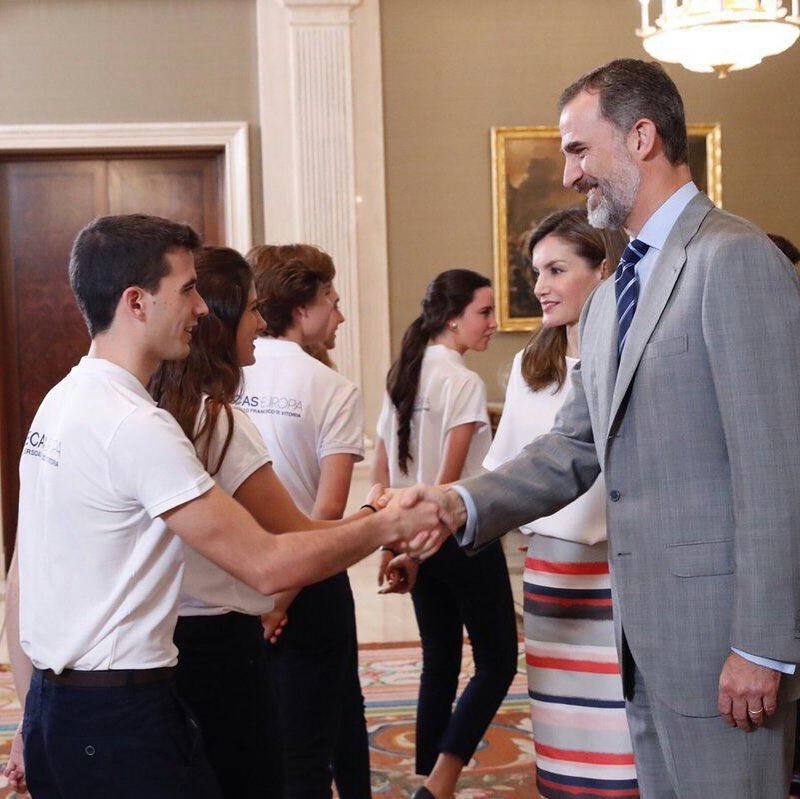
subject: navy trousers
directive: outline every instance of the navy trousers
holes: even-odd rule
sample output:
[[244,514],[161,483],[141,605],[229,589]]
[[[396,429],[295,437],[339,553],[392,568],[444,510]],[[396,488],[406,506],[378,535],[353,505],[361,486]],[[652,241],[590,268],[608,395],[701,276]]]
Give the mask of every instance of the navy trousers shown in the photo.
[[277,645],[267,645],[268,671],[279,718],[279,735],[283,764],[283,799],[330,799],[334,780],[341,799],[371,799],[369,751],[362,692],[359,685],[354,604],[347,573],[342,573],[303,589],[289,608],[287,625]]
[[179,694],[200,724],[207,759],[216,774],[224,799],[278,799],[282,796],[280,750],[275,729],[274,702],[269,694],[263,659],[263,630],[259,617],[230,612],[222,615],[179,617],[174,636],[179,652],[176,683]]
[[222,799],[217,783],[205,757],[198,724],[178,696],[172,679],[150,684],[106,688],[66,686],[48,682],[38,669],[33,675],[26,703],[23,731],[27,783],[35,799],[169,799]]
[[[465,764],[469,762],[507,692],[517,670],[517,644],[516,619],[506,560],[499,541],[468,557],[453,538],[448,538],[438,552],[421,566],[412,595],[422,643],[423,661],[416,726],[416,772],[423,775],[430,774],[441,751],[456,756]],[[461,666],[464,626],[468,633],[474,657],[475,671],[453,710]]]

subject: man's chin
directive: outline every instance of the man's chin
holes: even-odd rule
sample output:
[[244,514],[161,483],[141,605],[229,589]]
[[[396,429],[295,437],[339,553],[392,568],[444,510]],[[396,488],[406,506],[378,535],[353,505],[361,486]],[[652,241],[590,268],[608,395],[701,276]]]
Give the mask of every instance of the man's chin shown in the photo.
[[592,208],[587,201],[587,218],[590,225],[597,229],[604,229],[608,227],[609,217],[608,209],[603,204],[599,204]]

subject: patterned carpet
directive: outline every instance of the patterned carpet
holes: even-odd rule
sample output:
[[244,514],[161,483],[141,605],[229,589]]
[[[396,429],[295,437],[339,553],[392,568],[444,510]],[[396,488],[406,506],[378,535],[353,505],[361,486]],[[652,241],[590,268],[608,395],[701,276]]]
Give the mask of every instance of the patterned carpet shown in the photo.
[[[377,647],[363,647],[360,655],[361,679],[367,705],[367,719],[372,751],[372,782],[375,799],[405,799],[423,780],[414,775],[414,727],[416,711],[416,696],[421,666],[420,646],[413,644],[390,644]],[[463,774],[457,795],[458,799],[533,799],[536,795],[533,768],[533,750],[527,688],[523,661],[506,699],[469,767]],[[462,670],[462,687],[474,669],[469,647],[465,647]]]
[[[406,799],[422,780],[414,775],[414,727],[421,660],[419,646],[415,644],[389,644],[363,647],[360,656],[361,678],[367,705],[367,719],[372,751],[373,790],[375,799]],[[464,772],[457,795],[458,799],[532,799],[536,796],[533,771],[533,748],[523,663],[505,701],[468,769]],[[21,714],[9,671],[0,664],[0,762],[4,763],[10,748],[11,739]],[[473,667],[469,648],[465,647],[461,681],[465,683]],[[8,789],[4,778],[0,776],[0,799],[10,799],[17,796]]]

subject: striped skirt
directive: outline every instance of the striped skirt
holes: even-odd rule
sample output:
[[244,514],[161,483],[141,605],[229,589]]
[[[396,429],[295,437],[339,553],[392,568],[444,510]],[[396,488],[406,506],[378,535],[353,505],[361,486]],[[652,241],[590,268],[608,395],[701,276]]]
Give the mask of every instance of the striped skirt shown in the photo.
[[524,570],[524,621],[527,669],[539,794],[545,799],[627,799],[639,796],[613,630],[610,584],[606,543],[589,546],[533,534],[529,547]]

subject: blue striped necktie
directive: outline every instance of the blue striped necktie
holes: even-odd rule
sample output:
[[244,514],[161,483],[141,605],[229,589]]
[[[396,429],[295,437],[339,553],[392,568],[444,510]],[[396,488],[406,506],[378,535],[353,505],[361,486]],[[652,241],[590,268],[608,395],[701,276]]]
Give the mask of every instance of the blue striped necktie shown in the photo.
[[639,295],[639,281],[634,267],[648,251],[649,245],[635,238],[626,246],[615,273],[615,288],[618,322],[618,356],[621,357],[629,329],[634,316]]

